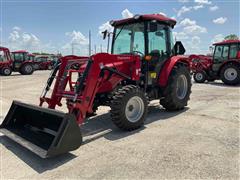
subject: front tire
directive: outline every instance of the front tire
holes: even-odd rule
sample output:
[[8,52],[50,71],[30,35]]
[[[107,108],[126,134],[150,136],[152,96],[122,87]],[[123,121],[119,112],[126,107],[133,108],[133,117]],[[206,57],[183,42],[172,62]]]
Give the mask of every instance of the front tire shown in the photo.
[[32,65],[27,63],[28,64],[25,64],[21,67],[20,72],[22,75],[29,75],[33,74],[34,70],[33,66]]
[[191,78],[189,70],[184,66],[177,66],[176,68],[173,68],[168,80],[168,84],[167,86],[164,90],[164,97],[160,102],[160,103],[166,110],[173,111],[180,110],[187,106],[188,100],[190,99],[191,89]]
[[220,75],[221,79],[225,84],[230,85],[236,85],[240,83],[240,70],[239,66],[235,65],[237,64],[228,63],[230,64],[226,64],[221,70]]
[[193,77],[195,82],[198,83],[204,83],[206,80],[206,74],[202,71],[200,72],[194,73]]
[[137,86],[131,85],[127,85],[121,88],[120,88],[114,93],[110,107],[111,107],[111,111],[110,111],[113,123],[120,129],[129,131],[134,130],[139,128],[143,125],[146,118],[147,113],[148,109],[148,101],[147,97],[143,91],[139,88]]
[[13,70],[9,67],[5,67],[1,70],[1,74],[5,76],[7,76],[11,75],[12,71]]

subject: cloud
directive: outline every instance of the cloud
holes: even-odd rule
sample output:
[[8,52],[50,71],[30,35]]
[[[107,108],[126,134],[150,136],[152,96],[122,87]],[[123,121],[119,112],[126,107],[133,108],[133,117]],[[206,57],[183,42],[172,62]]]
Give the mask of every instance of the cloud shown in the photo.
[[199,4],[208,4],[208,5],[212,4],[212,2],[207,0],[195,0],[193,1]]
[[203,8],[205,7],[202,5],[196,5],[198,6],[193,6],[193,9],[196,10]]
[[224,24],[227,20],[227,18],[225,17],[221,17],[216,19],[215,20],[214,18],[213,23],[218,24]]
[[186,3],[190,1],[188,0],[178,0],[178,2],[182,3]]
[[74,31],[70,32],[66,32],[65,35],[71,38],[71,39],[70,43],[79,44],[88,44],[88,39],[79,31],[72,30]]
[[177,15],[179,17],[183,14],[192,10],[192,7],[188,7],[184,6],[182,7],[181,8],[178,12]]
[[215,11],[219,9],[219,7],[215,5],[216,6],[209,7],[210,12],[211,11]]
[[106,30],[109,32],[112,32],[113,31],[113,27],[110,25],[109,21],[105,23],[104,23],[101,25],[100,25],[98,29],[99,29],[99,35],[102,35],[102,32]]
[[173,32],[173,35],[174,39],[179,40],[184,40],[189,39],[189,37],[186,33],[182,32]]
[[80,31],[73,30],[72,32],[66,32],[65,35],[70,38],[69,42],[65,43],[61,48],[63,54],[70,54],[70,53],[73,47],[74,49],[74,54],[81,55],[88,55],[88,44],[89,42],[87,37],[83,35]]
[[204,27],[201,27],[201,26],[194,24],[196,25],[193,25],[187,26],[183,28],[183,31],[187,34],[193,35],[201,33],[206,33],[207,31],[208,30]]
[[157,13],[164,16],[167,16],[166,13],[161,12]]
[[196,25],[196,21],[192,20],[188,19],[190,18],[186,18],[180,22],[179,25],[180,26],[189,26]]
[[41,47],[41,42],[39,38],[35,35],[31,33],[23,32],[22,33],[21,28],[17,27],[15,27],[11,30],[13,30],[10,34],[8,38],[8,43],[7,43],[10,48],[11,49],[15,49],[13,50],[20,49],[25,49],[31,51],[31,50],[35,50],[35,51],[40,49]]
[[213,43],[220,42],[224,40],[224,35],[222,34],[219,34],[215,35],[211,42]]
[[195,45],[199,45],[201,41],[200,39],[201,38],[197,36],[193,36],[192,39],[192,44]]
[[124,9],[126,10],[123,10],[121,14],[122,14],[122,18],[129,18],[133,17],[133,15],[128,9]]

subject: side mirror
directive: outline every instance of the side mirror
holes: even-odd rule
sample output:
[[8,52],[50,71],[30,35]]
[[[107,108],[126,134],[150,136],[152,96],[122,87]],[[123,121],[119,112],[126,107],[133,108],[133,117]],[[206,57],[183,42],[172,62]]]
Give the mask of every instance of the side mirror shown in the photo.
[[102,32],[103,36],[103,40],[106,39],[108,32],[107,30],[106,30]]
[[176,55],[183,55],[185,52],[186,51],[182,43],[180,42],[182,41],[176,41],[176,42],[173,48],[175,56]]

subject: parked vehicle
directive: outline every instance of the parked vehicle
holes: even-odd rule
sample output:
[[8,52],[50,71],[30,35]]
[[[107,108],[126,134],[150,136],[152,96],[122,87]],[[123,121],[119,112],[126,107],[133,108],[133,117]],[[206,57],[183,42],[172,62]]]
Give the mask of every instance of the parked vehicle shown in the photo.
[[40,70],[51,70],[53,67],[53,63],[49,58],[48,56],[37,56],[36,58],[35,56],[34,63],[34,68]]
[[203,83],[207,80],[209,81],[213,81],[217,79],[221,79],[225,84],[230,85],[235,85],[240,84],[240,40],[226,40],[228,41],[224,41],[217,43],[213,44],[215,47],[213,56],[193,55],[190,56],[190,60],[191,58],[193,64],[192,69],[194,74],[194,78],[195,82],[199,83]]
[[[44,158],[53,156],[77,149],[82,144],[82,138],[79,126],[101,105],[106,105],[111,107],[110,113],[114,124],[122,130],[131,131],[139,128],[143,125],[147,115],[148,109],[148,102],[155,99],[159,100],[161,105],[167,110],[174,111],[181,110],[187,105],[191,91],[191,81],[188,57],[182,55],[186,51],[180,41],[176,43],[173,47],[172,28],[176,25],[176,20],[157,14],[149,15],[137,15],[132,18],[124,19],[110,22],[114,29],[111,54],[105,53],[99,53],[89,57],[67,56],[61,58],[59,63],[52,72],[47,82],[46,87],[40,99],[40,106],[36,106],[14,101],[8,113],[0,127],[0,131],[4,134],[40,156]],[[62,106],[62,99],[66,99],[68,113],[64,113],[59,111],[54,110],[56,106]],[[55,79],[55,82],[51,96],[47,98],[47,94]],[[48,106],[48,108],[41,107],[45,102]],[[73,79],[74,75],[77,76],[77,81]],[[105,30],[104,37],[109,33]]]
[[34,72],[33,65],[33,61],[28,59],[28,52],[26,51],[20,50],[22,51],[15,51],[10,54],[10,53],[9,49],[4,47],[0,47],[0,70],[1,74],[6,76],[11,75],[12,71],[21,73],[21,74],[25,75],[29,75],[33,73]]

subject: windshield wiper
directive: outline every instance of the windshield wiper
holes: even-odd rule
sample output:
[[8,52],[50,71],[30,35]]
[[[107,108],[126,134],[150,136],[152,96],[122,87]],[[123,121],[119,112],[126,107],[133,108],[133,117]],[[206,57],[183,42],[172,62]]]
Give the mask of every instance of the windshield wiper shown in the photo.
[[125,23],[121,28],[117,35],[115,36],[114,41],[115,41],[125,26]]

